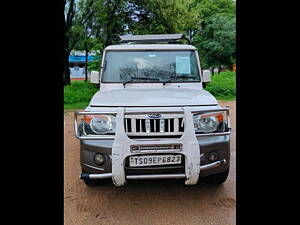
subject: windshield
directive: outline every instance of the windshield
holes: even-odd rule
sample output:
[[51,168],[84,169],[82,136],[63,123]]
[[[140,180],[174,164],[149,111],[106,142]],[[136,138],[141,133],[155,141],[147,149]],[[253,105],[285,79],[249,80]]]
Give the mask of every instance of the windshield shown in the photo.
[[106,53],[102,78],[102,82],[112,83],[129,82],[134,83],[147,82],[200,82],[200,77],[198,69],[196,55],[194,51],[132,51],[128,52],[120,51],[109,51]]

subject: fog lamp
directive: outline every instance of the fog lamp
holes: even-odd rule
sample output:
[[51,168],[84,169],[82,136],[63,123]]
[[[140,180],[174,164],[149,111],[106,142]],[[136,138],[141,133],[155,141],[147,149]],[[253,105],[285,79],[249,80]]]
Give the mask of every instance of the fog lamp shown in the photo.
[[100,154],[96,154],[94,158],[94,160],[97,165],[101,165],[105,162],[105,158],[104,155]]

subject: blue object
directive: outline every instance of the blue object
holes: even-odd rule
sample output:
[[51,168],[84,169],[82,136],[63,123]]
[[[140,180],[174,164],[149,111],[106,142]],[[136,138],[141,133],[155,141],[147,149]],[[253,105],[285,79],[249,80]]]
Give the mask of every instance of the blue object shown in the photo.
[[[85,58],[87,57],[83,56],[71,56],[70,54],[69,58],[69,62],[85,62]],[[88,55],[88,62],[93,61],[94,61],[95,57],[91,55]]]

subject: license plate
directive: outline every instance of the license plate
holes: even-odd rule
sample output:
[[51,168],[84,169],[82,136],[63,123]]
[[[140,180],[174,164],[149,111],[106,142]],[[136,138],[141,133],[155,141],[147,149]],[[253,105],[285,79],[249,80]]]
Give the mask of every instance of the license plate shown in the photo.
[[179,154],[177,155],[152,155],[134,156],[130,156],[129,161],[129,166],[132,167],[139,167],[148,166],[161,165],[180,164],[181,164],[181,155]]

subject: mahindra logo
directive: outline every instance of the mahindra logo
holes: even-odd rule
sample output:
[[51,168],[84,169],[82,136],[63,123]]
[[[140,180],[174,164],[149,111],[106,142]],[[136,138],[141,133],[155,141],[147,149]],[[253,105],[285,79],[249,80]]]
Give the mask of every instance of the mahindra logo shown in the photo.
[[162,116],[163,115],[156,113],[152,113],[154,114],[149,114],[148,117],[154,119],[161,118]]

